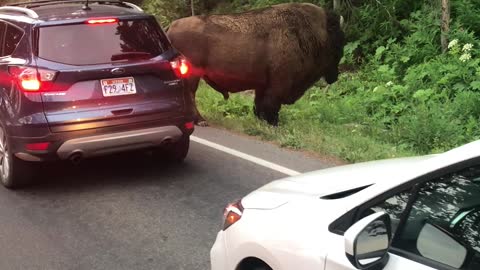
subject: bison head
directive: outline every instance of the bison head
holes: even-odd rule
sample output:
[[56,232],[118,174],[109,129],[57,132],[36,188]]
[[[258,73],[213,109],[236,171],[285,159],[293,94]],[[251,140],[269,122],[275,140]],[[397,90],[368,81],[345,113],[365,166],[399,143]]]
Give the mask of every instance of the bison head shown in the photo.
[[339,73],[338,65],[340,61],[343,56],[343,49],[345,45],[345,35],[341,27],[341,17],[333,12],[327,12],[327,26],[328,36],[330,44],[330,56],[328,62],[327,68],[325,74],[325,79],[327,83],[331,84],[337,81]]

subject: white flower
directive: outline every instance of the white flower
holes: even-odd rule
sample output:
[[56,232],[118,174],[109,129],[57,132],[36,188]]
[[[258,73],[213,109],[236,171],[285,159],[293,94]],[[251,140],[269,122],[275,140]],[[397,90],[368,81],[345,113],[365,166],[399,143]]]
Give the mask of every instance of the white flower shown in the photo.
[[385,86],[388,87],[390,87],[394,85],[395,84],[391,81],[387,82]]
[[462,51],[467,53],[471,51],[473,48],[473,44],[468,43],[464,45]]
[[450,49],[458,44],[458,39],[453,39],[453,40],[449,42],[448,47]]
[[464,54],[460,56],[459,60],[463,62],[465,62],[471,59],[471,55],[468,53],[464,53]]

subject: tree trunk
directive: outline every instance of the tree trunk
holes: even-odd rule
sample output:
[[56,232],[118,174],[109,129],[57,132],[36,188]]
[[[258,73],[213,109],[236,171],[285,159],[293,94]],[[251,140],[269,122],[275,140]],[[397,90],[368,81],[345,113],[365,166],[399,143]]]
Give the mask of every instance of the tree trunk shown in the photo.
[[195,16],[194,4],[194,0],[190,0],[191,15],[194,16]]
[[333,9],[334,11],[338,11],[340,7],[341,3],[341,0],[333,0]]
[[450,29],[450,0],[441,0],[442,4],[441,7],[442,11],[441,24],[441,40],[442,52],[447,52],[449,40],[448,42],[448,36]]

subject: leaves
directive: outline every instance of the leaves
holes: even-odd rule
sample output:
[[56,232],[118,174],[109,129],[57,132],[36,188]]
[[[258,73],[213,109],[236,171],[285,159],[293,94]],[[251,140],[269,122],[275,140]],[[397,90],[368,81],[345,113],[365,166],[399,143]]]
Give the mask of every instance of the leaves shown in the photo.
[[434,95],[434,91],[431,89],[423,89],[416,91],[413,96],[413,98],[420,100],[421,102],[425,102],[429,100],[432,95]]
[[474,81],[470,83],[470,87],[471,86],[473,90],[477,90],[480,91],[480,81]]
[[360,43],[359,41],[355,41],[353,42],[347,43],[344,48],[344,56],[341,61],[340,64],[355,64],[355,59],[354,61],[355,56],[355,52],[359,47]]
[[403,63],[407,63],[410,59],[410,57],[406,56],[401,56],[400,61]]
[[375,58],[378,62],[380,60],[383,54],[386,50],[386,47],[385,46],[381,46],[377,48],[375,54]]

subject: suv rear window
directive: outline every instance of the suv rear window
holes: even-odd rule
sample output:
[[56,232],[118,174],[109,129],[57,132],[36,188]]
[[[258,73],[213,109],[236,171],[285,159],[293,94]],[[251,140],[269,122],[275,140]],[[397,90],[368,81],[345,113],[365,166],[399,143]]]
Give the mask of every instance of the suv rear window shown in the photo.
[[158,24],[153,20],[122,20],[117,23],[109,24],[82,24],[66,25],[43,27],[39,29],[38,52],[39,57],[51,61],[75,65],[84,65],[108,63],[120,61],[127,61],[144,59],[148,59],[162,54],[168,47],[168,43],[165,36],[160,30]]
[[11,25],[2,23],[4,25],[0,26],[0,30],[2,34],[3,35],[5,27],[6,25],[6,30],[5,34],[4,39],[3,49],[0,56],[5,56],[12,55],[19,43],[24,34],[23,31],[18,28]]

